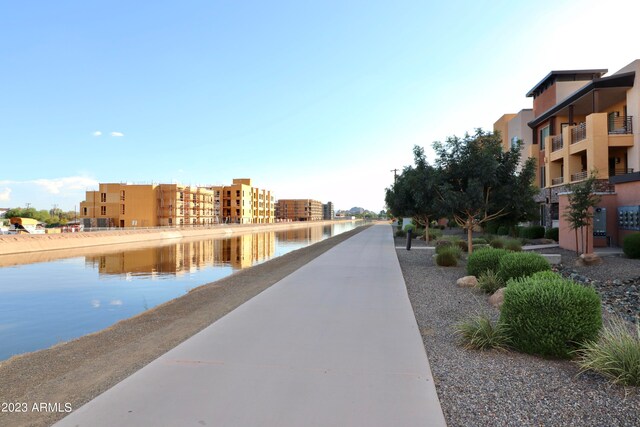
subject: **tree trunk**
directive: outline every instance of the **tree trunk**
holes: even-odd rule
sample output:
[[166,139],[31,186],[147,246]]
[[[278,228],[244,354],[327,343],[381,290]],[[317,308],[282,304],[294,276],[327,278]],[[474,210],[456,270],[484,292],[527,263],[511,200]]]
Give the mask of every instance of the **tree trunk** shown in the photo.
[[428,245],[429,241],[429,219],[430,218],[426,217],[425,226],[425,241]]
[[580,226],[580,230],[581,246],[581,250],[583,254],[584,252],[584,226],[582,226],[581,228]]
[[585,247],[585,249],[586,253],[590,253],[588,246],[589,246],[589,223],[587,223],[585,227],[586,249]]
[[473,221],[467,221],[467,225],[468,225],[467,229],[468,239],[468,253],[471,254],[473,250],[472,236],[473,230]]
[[575,234],[575,246],[576,256],[579,256],[578,243],[578,227],[574,228]]

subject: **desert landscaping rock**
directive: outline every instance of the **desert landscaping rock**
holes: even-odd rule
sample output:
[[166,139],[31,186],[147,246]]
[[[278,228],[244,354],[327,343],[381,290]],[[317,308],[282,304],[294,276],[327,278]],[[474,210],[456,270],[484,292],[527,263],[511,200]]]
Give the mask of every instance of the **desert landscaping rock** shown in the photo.
[[576,262],[576,265],[580,265],[589,266],[599,265],[603,263],[602,258],[596,254],[592,253],[590,254],[582,254]]
[[499,289],[490,296],[488,300],[489,304],[490,304],[494,307],[499,309],[502,305],[504,301],[504,292],[506,288],[504,287]]
[[465,276],[461,278],[459,278],[456,282],[457,286],[459,287],[468,288],[472,288],[477,286],[478,284],[477,278],[474,276]]

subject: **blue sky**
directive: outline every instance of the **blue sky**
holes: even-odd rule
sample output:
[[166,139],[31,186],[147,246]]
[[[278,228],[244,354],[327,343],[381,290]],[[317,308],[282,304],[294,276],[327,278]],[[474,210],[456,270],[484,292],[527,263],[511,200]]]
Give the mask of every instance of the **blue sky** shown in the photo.
[[615,7],[603,7],[601,2],[523,1],[378,2],[374,1],[160,1],[148,2],[110,1],[14,2],[0,0],[0,140],[5,156],[0,169],[0,207],[32,205],[44,210],[56,205],[72,210],[98,182],[176,182],[195,185],[228,183],[235,177],[251,177],[256,186],[274,191],[276,197],[330,200],[343,210],[357,205],[376,211],[384,207],[384,189],[393,181],[391,170],[411,163],[414,143],[429,147],[432,142],[479,127],[488,128],[503,114],[532,106],[525,93],[552,69],[608,68],[611,73],[640,57],[636,20],[633,0],[615,2]]

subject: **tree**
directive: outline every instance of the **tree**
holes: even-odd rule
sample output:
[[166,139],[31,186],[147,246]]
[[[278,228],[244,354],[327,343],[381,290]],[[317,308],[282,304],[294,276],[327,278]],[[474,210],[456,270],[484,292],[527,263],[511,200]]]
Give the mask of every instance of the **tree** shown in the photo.
[[449,212],[458,225],[467,229],[469,253],[473,251],[472,234],[474,228],[496,218],[504,217],[515,223],[534,215],[535,207],[533,200],[535,189],[532,184],[535,171],[535,164],[533,160],[527,161],[521,171],[517,171],[521,147],[521,144],[516,144],[507,152],[503,152],[500,136],[497,132],[485,132],[480,128],[472,135],[466,134],[463,139],[455,136],[446,139],[445,143],[436,142],[432,145],[437,155],[436,166],[440,169],[441,181],[438,190],[440,209]]
[[579,255],[578,242],[578,230],[580,230],[580,237],[583,254],[587,250],[589,242],[589,226],[593,216],[592,209],[596,207],[600,202],[601,198],[595,193],[597,180],[596,171],[592,171],[587,179],[581,182],[574,184],[570,187],[571,192],[568,196],[568,200],[569,204],[566,208],[563,217],[568,221],[570,228],[575,231],[576,247],[576,255]]
[[394,216],[405,216],[410,217],[418,224],[425,227],[425,241],[429,242],[429,221],[441,214],[437,202],[438,170],[427,163],[423,147],[415,146],[413,150],[415,167],[405,167],[401,175],[399,175],[391,188],[386,190],[385,203]]

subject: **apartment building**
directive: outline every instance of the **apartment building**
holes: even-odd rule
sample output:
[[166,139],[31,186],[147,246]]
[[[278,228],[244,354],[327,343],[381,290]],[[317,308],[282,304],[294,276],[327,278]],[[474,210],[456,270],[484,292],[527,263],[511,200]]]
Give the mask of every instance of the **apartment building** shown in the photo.
[[138,185],[119,183],[100,183],[98,191],[87,191],[85,199],[80,205],[80,217],[83,221],[85,227],[145,227],[191,225],[209,225],[215,223],[214,218],[213,192],[209,189],[196,187],[184,186],[177,184],[150,184]]
[[[562,217],[570,185],[586,179],[592,170],[596,172],[603,205],[596,210],[594,221],[594,246],[619,244],[626,233],[640,229],[637,222],[624,220],[626,214],[636,219],[640,200],[640,138],[637,121],[640,110],[640,60],[636,60],[611,75],[606,75],[608,70],[600,69],[551,71],[526,94],[533,99],[533,117],[528,123],[532,143],[528,148],[527,156],[536,158],[538,165],[536,181],[541,190],[538,200],[541,207],[542,225],[560,227],[561,247],[571,247],[572,238]],[[515,118],[503,116],[493,127],[503,129]]]
[[520,168],[529,157],[533,141],[531,128],[527,124],[534,119],[533,109],[524,109],[516,114],[506,114],[496,121],[493,127],[494,131],[498,131],[501,137],[503,150],[508,151],[518,140],[522,141],[522,148],[520,156]]
[[329,201],[325,204],[323,204],[323,219],[326,220],[334,220],[335,218],[335,214],[334,207],[333,203]]
[[226,223],[253,224],[270,223],[275,223],[275,202],[274,197],[271,191],[253,187],[251,179],[245,178],[237,178],[233,180],[231,185],[223,186],[212,186],[208,188],[214,192],[214,203],[215,215],[221,222]]
[[308,199],[281,199],[277,201],[276,215],[278,219],[294,221],[315,221],[323,219],[323,204],[319,201]]

